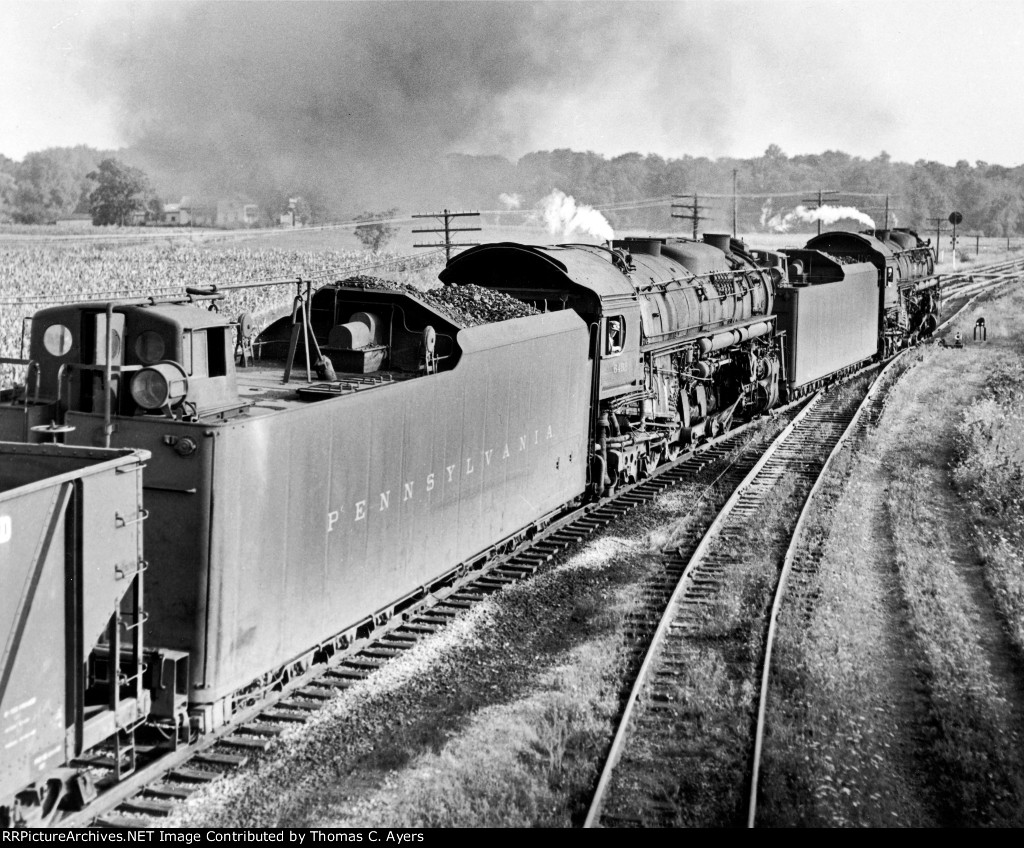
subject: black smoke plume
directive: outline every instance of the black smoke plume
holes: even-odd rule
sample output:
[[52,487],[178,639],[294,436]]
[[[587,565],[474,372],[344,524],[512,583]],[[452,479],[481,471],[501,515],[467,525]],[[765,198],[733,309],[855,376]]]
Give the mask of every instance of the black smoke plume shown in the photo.
[[241,192],[264,204],[300,194],[340,214],[365,208],[445,201],[445,153],[508,152],[529,144],[535,116],[508,114],[516,95],[542,96],[546,88],[589,84],[622,27],[613,7],[599,4],[379,2],[219,2],[161,5],[155,13],[141,12],[126,29],[101,35],[92,46],[98,71],[94,82],[118,101],[132,161],[149,171],[164,190],[214,197]]

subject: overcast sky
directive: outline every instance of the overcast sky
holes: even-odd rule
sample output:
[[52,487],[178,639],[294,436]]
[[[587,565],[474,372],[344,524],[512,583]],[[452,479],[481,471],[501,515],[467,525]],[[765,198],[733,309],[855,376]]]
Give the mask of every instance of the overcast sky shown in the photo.
[[757,157],[773,142],[790,155],[834,149],[871,159],[885,150],[894,160],[983,161],[1011,166],[1024,164],[1024,3],[1014,0],[815,0],[811,2],[699,0],[693,2],[539,3],[311,2],[265,3],[32,0],[0,0],[0,153],[19,160],[29,151],[82,143],[103,148],[149,143],[188,127],[189,136],[229,132],[259,137],[269,155],[289,132],[301,137],[307,153],[372,146],[382,155],[407,155],[408,149],[386,137],[418,135],[430,152],[496,153],[514,158],[531,150],[569,148],[613,155],[631,151],[676,155]]

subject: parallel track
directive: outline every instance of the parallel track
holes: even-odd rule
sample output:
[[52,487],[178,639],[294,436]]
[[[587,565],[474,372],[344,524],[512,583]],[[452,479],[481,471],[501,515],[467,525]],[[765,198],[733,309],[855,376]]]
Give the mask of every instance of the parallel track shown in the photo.
[[[727,645],[729,636],[717,631],[716,608],[727,609],[735,602],[733,581],[738,563],[755,563],[764,559],[766,543],[764,522],[768,504],[778,497],[778,483],[787,477],[794,493],[786,498],[786,507],[797,501],[804,502],[822,474],[838,441],[846,435],[859,415],[842,393],[817,394],[773,443],[734,492],[692,554],[677,551],[676,563],[685,563],[679,582],[666,606],[630,694],[584,826],[670,826],[685,821],[684,800],[673,796],[668,766],[679,739],[694,736],[695,718],[679,699],[685,689],[683,676],[690,652],[687,645],[693,640],[719,640],[722,655],[738,656],[729,671],[731,679],[751,681],[760,675],[760,666],[752,674],[741,646]],[[787,507],[780,519],[785,523],[793,513]]]

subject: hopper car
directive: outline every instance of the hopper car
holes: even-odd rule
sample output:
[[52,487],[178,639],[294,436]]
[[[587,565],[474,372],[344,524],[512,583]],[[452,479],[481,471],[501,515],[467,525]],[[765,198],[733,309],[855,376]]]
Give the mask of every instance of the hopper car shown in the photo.
[[[134,505],[99,496],[144,542],[144,548],[95,567],[101,599],[92,613],[117,622],[60,644],[61,620],[68,629],[85,613],[59,591],[64,560],[42,566],[29,550],[2,547],[4,579],[23,585],[34,568],[42,576],[34,605],[8,604],[1,623],[8,635],[0,703],[45,703],[47,708],[0,716],[0,734],[39,726],[39,744],[27,742],[19,766],[0,776],[0,814],[8,824],[45,820],[53,806],[84,804],[90,791],[71,762],[89,743],[111,748],[128,771],[137,734],[155,727],[169,748],[225,725],[236,711],[315,663],[344,651],[413,604],[539,531],[561,513],[641,479],[689,448],[888,352],[886,257],[881,270],[863,248],[837,256],[838,242],[778,254],[754,253],[729,236],[708,235],[703,239],[627,238],[603,246],[491,244],[474,247],[452,258],[439,277],[447,287],[472,286],[533,309],[523,317],[471,321],[410,288],[342,281],[297,295],[293,312],[259,334],[251,357],[247,316],[235,321],[203,307],[221,297],[214,290],[173,298],[67,304],[42,310],[33,317],[23,385],[0,396],[0,439],[41,456],[40,472],[65,460],[72,475],[113,450],[146,457]],[[103,732],[87,733],[79,719],[82,685],[107,707]],[[77,507],[75,532],[114,535],[126,528]],[[53,674],[32,678],[31,667],[52,651]],[[851,244],[884,247],[874,236],[857,236]],[[46,606],[51,614],[48,634],[37,611]],[[128,576],[109,586],[111,566]],[[87,567],[96,547],[75,554]]]
[[[141,451],[0,443],[0,562],[4,589],[0,596],[0,619],[4,649],[0,659],[0,824],[43,823],[67,800],[82,805],[96,793],[86,772],[68,768],[67,763],[101,743],[110,741],[118,774],[133,770],[131,737],[138,725],[170,718],[175,708],[185,711],[184,681],[173,679],[173,663],[183,655],[147,651],[143,641],[143,541],[142,470],[146,455]],[[162,682],[157,676],[169,670],[172,678]]]

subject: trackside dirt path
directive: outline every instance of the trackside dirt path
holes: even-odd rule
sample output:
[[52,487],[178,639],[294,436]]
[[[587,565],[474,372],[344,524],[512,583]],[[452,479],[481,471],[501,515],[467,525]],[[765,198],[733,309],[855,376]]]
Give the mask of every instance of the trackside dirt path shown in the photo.
[[818,595],[809,622],[801,609],[784,608],[772,690],[758,823],[763,826],[899,826],[935,826],[933,791],[921,753],[924,741],[920,728],[927,718],[927,706],[917,671],[919,662],[895,565],[896,552],[886,504],[888,478],[883,460],[865,452],[855,464],[834,511],[822,523],[829,536],[819,574]]
[[964,408],[981,395],[996,352],[979,346],[959,351],[931,348],[893,390],[885,412],[854,460],[847,486],[832,515],[816,606],[808,626],[789,627],[782,644],[771,704],[773,737],[768,744],[762,823],[825,825],[1022,825],[1024,818],[1024,669],[985,583],[975,529],[950,476],[957,430]]

